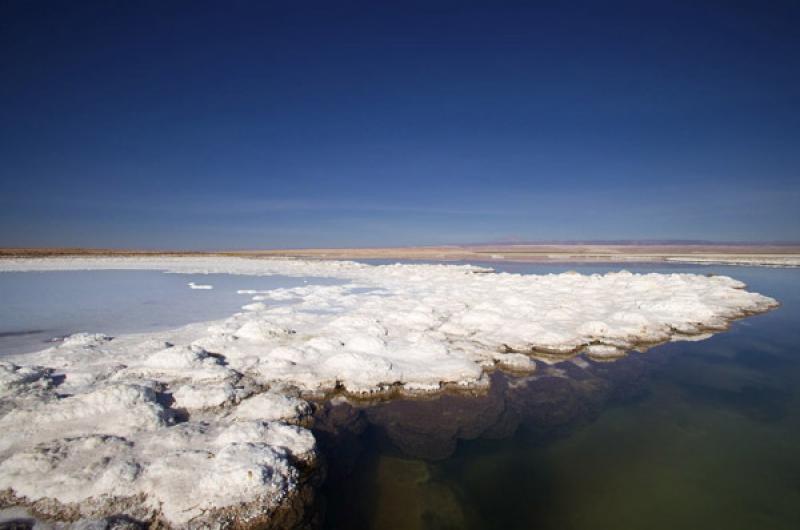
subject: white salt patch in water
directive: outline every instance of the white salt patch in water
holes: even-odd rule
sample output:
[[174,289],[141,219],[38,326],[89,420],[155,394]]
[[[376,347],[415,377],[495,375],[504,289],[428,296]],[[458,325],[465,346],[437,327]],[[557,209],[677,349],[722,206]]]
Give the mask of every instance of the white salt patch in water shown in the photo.
[[188,286],[192,289],[201,290],[209,290],[213,289],[213,286],[208,284],[197,284],[193,282],[188,282]]

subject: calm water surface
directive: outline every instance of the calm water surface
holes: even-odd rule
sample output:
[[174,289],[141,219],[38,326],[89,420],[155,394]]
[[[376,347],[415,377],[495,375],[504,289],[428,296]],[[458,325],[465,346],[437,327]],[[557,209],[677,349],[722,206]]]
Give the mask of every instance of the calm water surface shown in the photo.
[[[229,316],[251,301],[251,295],[237,294],[237,290],[260,290],[300,286],[306,283],[323,284],[340,283],[331,279],[276,276],[254,276],[219,274],[176,274],[150,270],[97,270],[89,271],[0,272],[0,354],[22,353],[44,349],[50,340],[78,332],[101,332],[109,335],[166,330],[190,323],[218,319]],[[188,282],[214,286],[211,290],[190,289]]]
[[[726,274],[746,282],[751,289],[777,298],[783,305],[773,312],[739,321],[729,331],[700,342],[672,343],[610,363],[564,364],[540,371],[536,377],[513,378],[495,374],[489,395],[470,398],[451,396],[421,401],[396,401],[363,408],[329,404],[319,415],[317,432],[329,456],[330,477],[325,488],[326,528],[431,529],[437,528],[634,529],[800,529],[800,270],[709,266],[623,266],[634,272],[685,272]],[[613,265],[523,265],[490,263],[493,267],[511,272],[542,273],[575,270],[586,273],[620,269]]]

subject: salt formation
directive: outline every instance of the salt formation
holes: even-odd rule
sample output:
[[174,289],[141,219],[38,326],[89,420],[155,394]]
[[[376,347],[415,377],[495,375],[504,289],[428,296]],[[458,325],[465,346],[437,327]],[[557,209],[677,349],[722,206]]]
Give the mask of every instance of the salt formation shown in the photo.
[[0,504],[26,506],[40,517],[64,521],[82,521],[124,515],[136,521],[164,524],[175,528],[278,526],[293,523],[307,498],[309,475],[316,465],[315,441],[304,425],[312,407],[301,397],[339,391],[360,395],[383,391],[430,392],[449,386],[474,387],[486,384],[485,370],[495,368],[532,372],[535,358],[547,362],[585,352],[592,358],[612,358],[643,344],[688,339],[726,328],[731,320],[776,306],[774,299],[744,290],[744,285],[732,278],[683,274],[528,275],[498,274],[471,266],[419,265],[372,266],[354,263],[213,257],[187,258],[74,258],[0,260],[0,270],[155,269],[171,272],[331,277],[347,281],[340,285],[314,285],[265,291],[246,291],[253,299],[240,312],[220,321],[192,324],[172,331],[111,337],[95,333],[79,333],[39,353],[2,357],[0,374]]
[[665,258],[666,261],[701,264],[717,264],[747,266],[782,267],[800,267],[800,259],[795,255],[748,256],[733,256],[717,255],[715,256],[670,256]]

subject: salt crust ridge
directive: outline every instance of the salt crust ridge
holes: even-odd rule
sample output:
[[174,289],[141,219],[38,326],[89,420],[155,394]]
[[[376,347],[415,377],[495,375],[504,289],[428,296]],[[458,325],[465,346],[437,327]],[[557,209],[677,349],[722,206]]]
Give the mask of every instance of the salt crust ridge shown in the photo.
[[252,259],[227,257],[10,259],[0,261],[0,271],[116,269],[153,269],[179,273],[216,273],[329,277],[344,280],[342,285],[317,285],[249,292],[254,300],[228,319],[188,325],[172,331],[111,337],[96,333],[78,333],[38,353],[3,357],[0,367],[0,491],[16,502],[32,505],[44,516],[63,517],[58,508],[68,506],[71,519],[96,518],[119,513],[180,528],[246,526],[247,519],[273,511],[298,490],[300,466],[314,464],[316,444],[310,431],[301,427],[312,408],[299,396],[338,390],[360,395],[400,388],[408,392],[438,391],[446,385],[483,386],[485,370],[497,366],[516,371],[533,371],[535,358],[546,361],[583,351],[595,358],[613,358],[641,344],[702,337],[707,332],[725,329],[732,319],[774,308],[776,300],[744,290],[744,284],[727,277],[679,274],[527,275],[497,274],[472,266],[398,264],[377,266],[346,262]]

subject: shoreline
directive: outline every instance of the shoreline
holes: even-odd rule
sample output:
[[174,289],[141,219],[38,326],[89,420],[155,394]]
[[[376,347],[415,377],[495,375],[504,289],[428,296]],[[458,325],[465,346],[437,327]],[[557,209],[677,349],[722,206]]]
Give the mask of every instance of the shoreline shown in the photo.
[[488,245],[344,248],[190,251],[161,250],[60,248],[0,248],[0,260],[17,258],[80,257],[132,257],[136,256],[157,257],[209,257],[214,256],[264,258],[290,258],[312,260],[385,260],[464,261],[530,263],[660,263],[788,267],[800,267],[800,245],[718,245],[702,244],[680,245],[543,245]]

